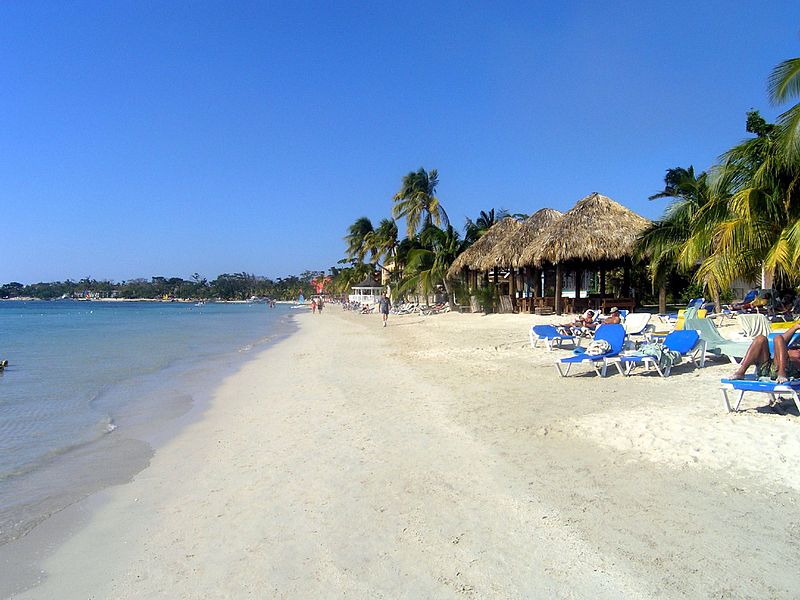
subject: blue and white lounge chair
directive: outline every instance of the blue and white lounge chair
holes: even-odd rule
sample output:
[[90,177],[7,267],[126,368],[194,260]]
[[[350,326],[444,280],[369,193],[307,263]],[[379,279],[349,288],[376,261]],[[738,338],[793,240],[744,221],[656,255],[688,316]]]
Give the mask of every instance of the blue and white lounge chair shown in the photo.
[[[604,340],[609,343],[610,349],[607,353],[599,355],[589,355],[584,352],[581,352],[569,357],[560,359],[556,364],[556,368],[562,377],[567,376],[572,365],[578,363],[587,363],[591,365],[597,374],[605,377],[608,364],[606,359],[617,356],[623,348],[625,336],[625,330],[622,324],[601,324],[597,329],[594,336],[594,340]],[[562,370],[562,365],[566,365],[566,370]]]
[[[664,348],[679,353],[682,357],[686,358],[696,366],[702,368],[705,364],[706,343],[700,336],[699,332],[694,330],[680,330],[669,333],[665,338],[663,344]],[[621,374],[629,375],[634,367],[640,363],[644,365],[646,369],[650,370],[654,367],[660,376],[665,377],[670,376],[672,365],[667,365],[662,370],[657,357],[649,355],[631,355],[615,357],[609,361],[614,363]]]
[[[774,381],[762,381],[753,376],[749,376],[744,379],[739,380],[721,379],[721,390],[723,398],[723,404],[727,412],[731,412],[738,411],[745,393],[750,392],[767,394],[774,403],[777,394],[786,394],[791,396],[799,412],[800,412],[800,398],[797,393],[800,392],[800,380],[792,380],[785,383],[779,384]],[[738,391],[738,398],[733,408],[727,393],[731,391]]]
[[564,334],[558,331],[554,325],[533,325],[529,332],[529,337],[532,348],[537,348],[539,341],[544,341],[548,351],[552,351],[555,345],[561,346],[564,341],[570,341],[576,348],[579,344],[579,337],[572,335]]

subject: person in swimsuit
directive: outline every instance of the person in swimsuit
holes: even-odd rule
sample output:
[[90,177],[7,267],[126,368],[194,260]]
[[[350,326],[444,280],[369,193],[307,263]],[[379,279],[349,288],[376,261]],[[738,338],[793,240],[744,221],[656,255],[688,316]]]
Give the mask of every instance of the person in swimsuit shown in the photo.
[[781,335],[774,337],[774,351],[771,356],[767,337],[762,335],[755,337],[738,368],[732,375],[730,379],[742,379],[749,367],[755,365],[758,377],[767,377],[778,383],[784,383],[791,379],[800,378],[800,349],[789,348],[788,345],[795,333],[800,329],[800,325],[795,325]]
[[381,296],[378,302],[379,306],[379,311],[381,314],[383,323],[383,327],[387,327],[387,321],[391,305],[391,303],[385,292],[381,294]]

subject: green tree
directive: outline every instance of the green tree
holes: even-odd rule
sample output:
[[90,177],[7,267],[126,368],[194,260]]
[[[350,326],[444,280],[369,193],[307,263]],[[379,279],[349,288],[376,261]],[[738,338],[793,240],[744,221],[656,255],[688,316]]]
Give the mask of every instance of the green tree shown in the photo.
[[449,220],[445,211],[435,194],[438,183],[438,173],[435,168],[428,172],[421,167],[418,171],[409,173],[403,178],[400,189],[394,196],[393,217],[397,219],[402,218],[406,219],[408,237],[412,237],[418,230],[427,228],[432,225],[449,225]]
[[470,246],[481,237],[496,223],[510,215],[506,209],[496,210],[493,208],[488,211],[480,211],[479,215],[474,221],[469,218],[466,219],[465,228],[465,239]]
[[[776,66],[769,78],[768,89],[773,104],[781,104],[793,99],[800,99],[800,57],[787,60]],[[779,116],[779,122],[782,128],[781,135],[781,140],[784,152],[791,156],[796,156],[800,151],[800,101]]]
[[419,238],[422,247],[412,249],[408,251],[406,273],[400,285],[401,290],[405,291],[417,289],[427,295],[434,291],[438,285],[442,284],[445,289],[451,309],[455,307],[452,287],[447,278],[447,271],[455,259],[465,248],[465,244],[460,238],[459,234],[449,225],[443,230],[431,224],[420,233]]
[[348,231],[344,241],[347,243],[347,258],[362,261],[371,252],[371,236],[374,230],[373,225],[369,218],[365,217],[361,217],[348,227]]

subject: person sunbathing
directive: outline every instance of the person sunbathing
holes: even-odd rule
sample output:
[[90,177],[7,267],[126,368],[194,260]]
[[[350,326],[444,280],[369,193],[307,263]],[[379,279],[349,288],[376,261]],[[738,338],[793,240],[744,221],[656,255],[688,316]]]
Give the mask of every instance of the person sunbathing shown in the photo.
[[588,310],[575,321],[568,324],[556,325],[556,328],[562,332],[571,335],[576,335],[587,334],[595,330],[597,325],[594,321],[594,311]]
[[743,379],[749,367],[755,365],[757,377],[767,377],[778,383],[786,383],[789,379],[800,378],[800,349],[789,348],[788,345],[795,333],[800,329],[800,325],[795,325],[781,335],[774,337],[774,351],[771,356],[767,337],[760,335],[754,338],[738,368],[732,375],[730,379]]
[[610,313],[603,322],[605,324],[621,324],[622,322],[620,314],[617,307],[613,307],[610,309]]

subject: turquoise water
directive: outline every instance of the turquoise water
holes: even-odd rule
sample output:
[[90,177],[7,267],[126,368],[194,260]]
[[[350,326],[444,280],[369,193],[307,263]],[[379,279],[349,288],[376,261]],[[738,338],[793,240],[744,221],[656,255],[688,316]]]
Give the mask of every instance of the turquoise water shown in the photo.
[[290,331],[289,310],[281,306],[271,309],[262,304],[216,304],[88,302],[10,302],[0,302],[0,359],[7,358],[10,366],[0,375],[0,544],[15,539],[57,510],[106,485],[123,481],[147,464],[154,445],[172,433],[227,374],[231,373],[257,348]]

